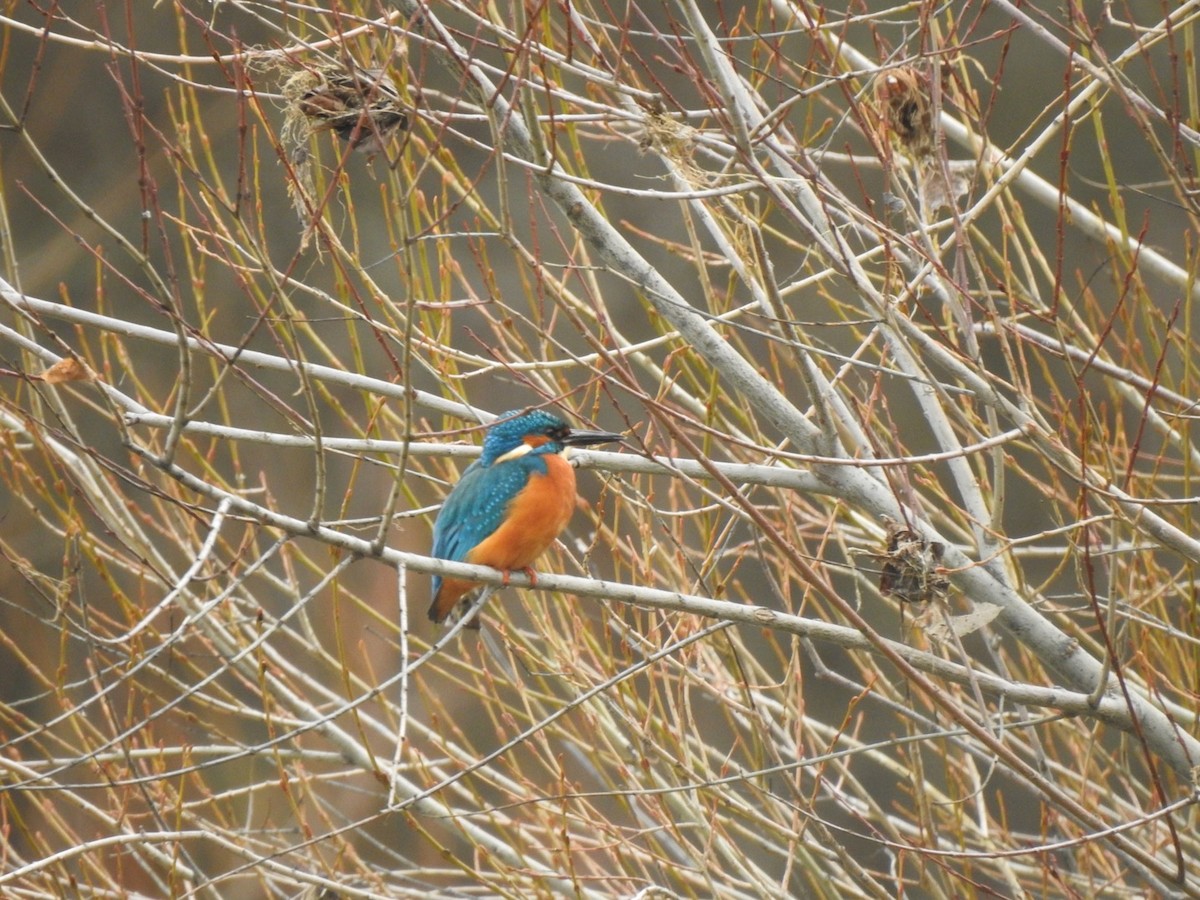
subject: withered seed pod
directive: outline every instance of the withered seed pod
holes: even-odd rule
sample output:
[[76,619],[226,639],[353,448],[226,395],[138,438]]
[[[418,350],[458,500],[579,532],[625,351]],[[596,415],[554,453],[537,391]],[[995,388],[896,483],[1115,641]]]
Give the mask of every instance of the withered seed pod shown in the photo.
[[[377,68],[357,69],[352,72],[337,66],[318,66],[300,70],[293,74],[283,86],[283,94],[289,105],[289,119],[307,122],[307,133],[331,131],[358,151],[373,153],[381,151],[390,139],[409,124],[409,116],[390,77],[385,70]],[[299,133],[297,138],[305,138],[307,134]]]
[[944,598],[949,588],[949,580],[940,565],[945,549],[943,543],[925,541],[913,530],[888,519],[888,539],[880,580],[880,590],[886,596],[894,596],[903,602],[917,603]]
[[886,141],[891,136],[902,151],[916,161],[933,153],[934,140],[928,78],[914,67],[905,66],[885,70],[876,77],[874,88],[876,102],[885,133],[882,138]]

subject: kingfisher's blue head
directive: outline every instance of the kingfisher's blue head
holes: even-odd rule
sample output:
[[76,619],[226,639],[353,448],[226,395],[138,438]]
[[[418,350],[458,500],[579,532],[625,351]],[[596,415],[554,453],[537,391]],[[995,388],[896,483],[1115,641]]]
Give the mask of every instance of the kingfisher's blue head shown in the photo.
[[623,440],[621,436],[613,433],[572,430],[563,420],[545,410],[514,410],[502,414],[485,436],[480,463],[484,468],[500,461],[530,454],[562,453],[567,446],[581,446]]

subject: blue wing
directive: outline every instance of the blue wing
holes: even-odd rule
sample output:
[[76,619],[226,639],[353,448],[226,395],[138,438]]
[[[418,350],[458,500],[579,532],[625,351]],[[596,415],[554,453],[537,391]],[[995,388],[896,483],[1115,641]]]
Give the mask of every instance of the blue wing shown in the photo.
[[[546,463],[536,455],[528,455],[485,468],[474,462],[466,471],[447,497],[434,525],[432,557],[455,561],[465,561],[469,552],[497,529],[503,521],[510,502],[524,487],[534,472],[546,473]],[[443,579],[435,574],[432,579],[432,593],[436,596]]]

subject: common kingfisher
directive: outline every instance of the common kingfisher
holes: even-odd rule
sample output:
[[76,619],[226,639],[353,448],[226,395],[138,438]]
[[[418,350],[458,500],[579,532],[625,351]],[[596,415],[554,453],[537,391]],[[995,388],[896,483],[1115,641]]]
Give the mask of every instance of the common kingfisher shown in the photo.
[[[621,435],[607,432],[572,430],[563,420],[547,412],[515,410],[504,414],[486,433],[480,458],[469,466],[446,498],[434,526],[432,555],[437,558],[489,566],[503,571],[506,585],[512,570],[523,570],[536,579],[530,566],[556,539],[568,524],[576,503],[576,479],[573,466],[564,457],[569,447],[624,441]],[[434,574],[429,618],[439,623],[446,619],[464,596],[480,583]]]

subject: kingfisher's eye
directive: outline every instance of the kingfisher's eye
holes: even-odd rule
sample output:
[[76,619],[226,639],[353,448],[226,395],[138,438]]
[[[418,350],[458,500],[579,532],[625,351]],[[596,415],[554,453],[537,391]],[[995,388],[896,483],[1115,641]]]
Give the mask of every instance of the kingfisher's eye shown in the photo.
[[564,425],[560,425],[554,427],[547,432],[548,436],[556,442],[565,440],[570,435],[570,429]]

